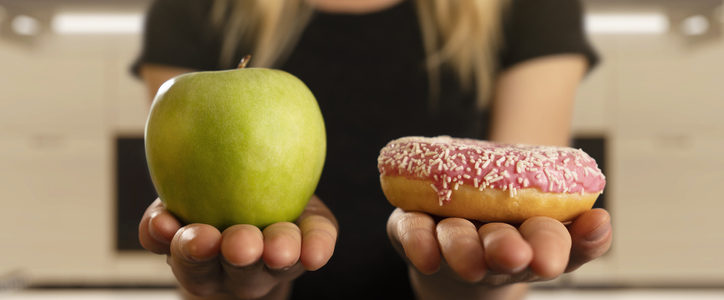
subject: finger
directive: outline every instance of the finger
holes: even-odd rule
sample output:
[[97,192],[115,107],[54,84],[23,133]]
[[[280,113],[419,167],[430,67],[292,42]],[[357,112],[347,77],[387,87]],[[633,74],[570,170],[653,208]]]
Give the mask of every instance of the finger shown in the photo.
[[157,204],[148,211],[149,218],[148,231],[151,237],[165,245],[170,245],[172,239],[181,226],[180,222],[167,210],[161,201],[158,198],[153,204]]
[[533,251],[533,258],[530,264],[531,270],[537,275],[545,279],[551,279],[556,277],[563,273],[568,263],[571,246],[571,238],[567,230],[563,224],[554,219],[546,217],[534,217],[527,220],[521,225],[519,230],[521,234],[531,246]]
[[162,254],[169,254],[169,246],[173,237],[180,227],[180,223],[165,208],[160,200],[156,199],[146,210],[139,224],[139,241],[144,248],[155,253]]
[[593,209],[581,215],[569,226],[572,242],[572,246],[569,263],[566,272],[572,271],[584,264],[603,255],[610,248],[613,234],[610,215],[605,209]]
[[331,257],[334,251],[337,237],[337,228],[329,219],[319,215],[313,215],[305,218],[299,222],[299,226],[302,236],[302,245],[300,257],[301,262],[306,269],[311,271],[319,269],[326,264]]
[[525,269],[529,265],[533,258],[533,250],[529,244],[525,241],[517,229],[509,224],[501,223],[489,223],[480,227],[478,233],[483,244],[486,262],[489,268],[500,273],[511,274],[518,273]]
[[288,222],[280,222],[269,225],[263,230],[264,242],[262,257],[267,266],[271,269],[279,269],[291,267],[299,260],[301,248],[301,243],[302,239],[300,230],[295,224]]
[[474,282],[481,280],[484,277],[486,268],[482,244],[475,226],[470,221],[459,218],[448,218],[439,222],[436,229],[438,242],[443,256],[450,267],[453,270],[463,279],[467,281]]
[[319,269],[327,263],[333,254],[335,248],[338,231],[338,224],[333,214],[318,197],[313,196],[310,200],[304,211],[297,222],[302,234],[302,245],[300,257],[300,261],[306,270],[313,271]]
[[174,237],[171,243],[171,254],[168,259],[168,262],[171,267],[174,274],[179,282],[186,290],[195,295],[200,296],[207,296],[212,294],[218,290],[218,286],[220,270],[218,257],[221,241],[221,235],[215,227],[204,224],[191,224],[180,229]]
[[388,233],[395,243],[398,243],[405,255],[413,266],[419,271],[424,274],[431,274],[437,271],[440,267],[441,257],[440,251],[435,232],[435,222],[428,214],[413,212],[405,212],[398,208],[392,214],[388,223]]
[[221,245],[221,252],[224,259],[233,266],[242,267],[250,265],[260,260],[262,255],[264,246],[263,235],[260,229],[256,226],[245,224],[231,226],[222,232]]

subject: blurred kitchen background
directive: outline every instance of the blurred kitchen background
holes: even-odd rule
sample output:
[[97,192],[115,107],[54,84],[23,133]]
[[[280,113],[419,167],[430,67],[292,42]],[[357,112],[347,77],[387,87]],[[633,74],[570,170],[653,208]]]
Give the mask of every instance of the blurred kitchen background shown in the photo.
[[[174,281],[164,257],[137,250],[136,231],[141,208],[155,197],[147,180],[142,137],[149,101],[145,88],[129,73],[129,66],[140,48],[142,22],[149,0],[0,0],[0,298],[23,299],[174,299]],[[612,250],[604,257],[552,282],[537,285],[529,299],[646,299],[724,299],[724,201],[721,192],[724,176],[724,0],[586,0],[586,29],[604,61],[583,82],[576,106],[573,126],[577,144],[596,155],[610,180],[601,205],[611,210],[615,232]]]

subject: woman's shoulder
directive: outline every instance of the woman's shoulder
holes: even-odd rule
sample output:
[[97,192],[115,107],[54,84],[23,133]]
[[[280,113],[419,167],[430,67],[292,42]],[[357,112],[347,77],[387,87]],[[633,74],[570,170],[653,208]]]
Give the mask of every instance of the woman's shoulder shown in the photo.
[[597,64],[598,58],[586,35],[584,24],[583,6],[580,0],[511,0],[507,10],[503,30],[503,42],[500,55],[501,59],[501,68],[506,68],[523,61],[547,55],[564,54],[582,54],[587,58],[591,66]]
[[184,19],[191,23],[203,20],[208,20],[212,6],[215,1],[183,0],[154,0],[149,7],[147,18],[149,20],[156,20],[166,22],[173,20],[179,20]]
[[547,0],[543,1],[539,0],[509,0],[511,8],[513,13],[534,13],[539,12],[543,13],[548,12],[567,13],[571,13],[575,14],[580,12],[582,8],[582,4],[580,0]]
[[211,21],[211,11],[214,1],[208,0],[203,1],[197,0],[154,0],[147,11],[144,29],[142,51],[132,66],[132,72],[138,75],[141,65],[148,63],[202,70],[218,68],[218,57],[220,38],[220,33]]

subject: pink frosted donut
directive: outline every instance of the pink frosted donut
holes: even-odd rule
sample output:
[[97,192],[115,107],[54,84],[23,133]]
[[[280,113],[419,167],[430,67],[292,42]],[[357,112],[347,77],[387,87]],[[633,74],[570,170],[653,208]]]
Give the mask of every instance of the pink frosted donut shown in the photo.
[[440,216],[465,218],[486,221],[521,222],[533,216],[547,216],[562,221],[567,221],[590,209],[605,185],[605,178],[594,159],[581,150],[564,147],[495,144],[491,142],[441,136],[432,138],[420,137],[405,137],[391,141],[381,150],[378,160],[381,184],[384,193],[390,203],[407,211],[420,211]]

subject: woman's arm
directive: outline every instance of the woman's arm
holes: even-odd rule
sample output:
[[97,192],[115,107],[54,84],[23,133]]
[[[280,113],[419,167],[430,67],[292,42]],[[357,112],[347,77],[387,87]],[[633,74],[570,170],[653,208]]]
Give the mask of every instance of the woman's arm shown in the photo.
[[184,68],[171,66],[151,64],[143,64],[139,70],[140,75],[144,82],[148,92],[150,101],[152,102],[160,86],[166,81],[172,78],[185,73],[193,72],[195,70]]
[[495,97],[492,103],[492,117],[491,140],[506,143],[518,143],[565,146],[569,144],[571,122],[573,106],[577,88],[587,68],[586,59],[581,55],[558,55],[527,61],[513,67],[501,74],[496,84]]
[[[392,215],[388,223],[388,232],[394,244],[409,259],[411,282],[419,299],[446,299],[455,298],[478,299],[522,299],[527,288],[525,282],[552,279],[602,255],[609,248],[611,240],[610,217],[605,210],[596,209],[585,213],[566,226],[551,218],[537,217],[527,220],[518,227],[502,223],[488,223],[478,228],[470,221],[458,218],[449,218],[436,222],[426,214],[404,212],[398,209]],[[520,64],[504,72],[497,82],[493,108],[492,139],[500,142],[557,145],[568,145],[572,108],[577,87],[586,69],[585,59],[579,55],[560,55],[534,59]],[[456,259],[443,261],[443,257]]]

